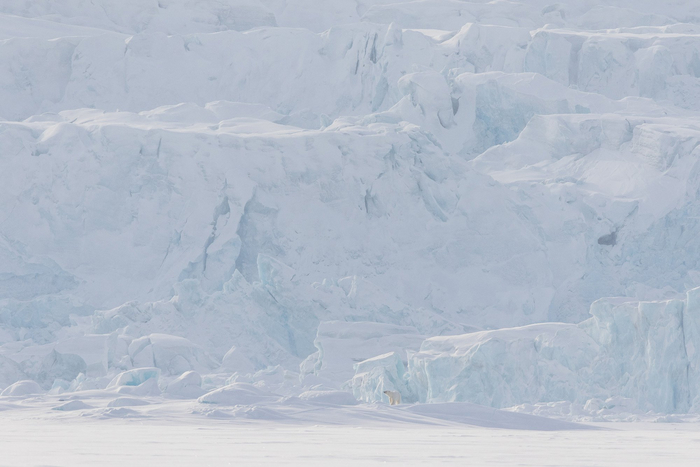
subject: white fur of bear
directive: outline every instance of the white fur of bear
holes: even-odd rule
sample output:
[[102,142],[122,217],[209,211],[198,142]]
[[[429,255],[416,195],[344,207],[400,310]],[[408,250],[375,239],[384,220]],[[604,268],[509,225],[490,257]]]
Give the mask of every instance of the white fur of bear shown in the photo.
[[383,393],[387,395],[389,399],[390,405],[399,405],[401,402],[401,394],[397,391],[391,391],[387,390]]

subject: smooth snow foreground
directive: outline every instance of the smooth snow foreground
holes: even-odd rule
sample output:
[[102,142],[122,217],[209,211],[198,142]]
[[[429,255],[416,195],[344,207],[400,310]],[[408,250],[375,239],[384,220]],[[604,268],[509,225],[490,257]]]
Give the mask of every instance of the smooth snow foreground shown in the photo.
[[[695,465],[700,451],[699,424],[621,424],[585,425],[502,411],[465,403],[392,406],[340,403],[336,397],[307,397],[260,400],[260,391],[244,386],[230,389],[209,403],[125,396],[109,391],[86,391],[65,396],[5,397],[0,404],[0,465],[16,466],[37,465],[285,465],[471,465],[594,465],[598,466],[647,465]],[[258,405],[252,408],[233,404],[241,401],[241,397],[255,398]]]
[[[576,424],[607,421],[698,422],[700,403],[700,3],[686,0],[473,0],[91,0],[1,0],[0,17],[0,464],[69,464],[122,463],[157,455],[192,464],[195,458],[246,463],[250,458],[326,464],[329,456],[354,462],[590,464],[682,464],[697,453],[696,425],[603,431]],[[398,391],[404,404],[390,408],[384,391]]]
[[[244,426],[215,423],[186,425],[160,424],[105,424],[85,423],[70,425],[69,432],[62,423],[19,422],[11,430],[0,428],[3,465],[103,465],[107,466],[140,465],[250,465],[269,466],[290,465],[327,466],[386,465],[409,466],[435,465],[524,466],[657,466],[661,465],[692,466],[697,464],[700,434],[685,427],[657,430],[636,426],[616,426],[617,431],[567,432],[502,431],[395,425],[376,427],[328,427],[312,426],[300,427],[272,426],[258,423]],[[41,452],[33,451],[38,442],[43,447]]]

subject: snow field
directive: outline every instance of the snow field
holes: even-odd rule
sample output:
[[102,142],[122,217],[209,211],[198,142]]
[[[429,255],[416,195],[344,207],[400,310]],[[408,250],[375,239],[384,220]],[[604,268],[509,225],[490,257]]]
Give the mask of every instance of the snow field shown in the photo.
[[[176,466],[195,465],[307,465],[311,466],[336,465],[451,465],[464,464],[486,466],[654,466],[663,465],[694,466],[698,455],[700,434],[686,425],[664,429],[634,426],[615,426],[615,430],[572,432],[545,432],[443,427],[415,427],[391,424],[380,426],[288,426],[265,423],[234,425],[223,423],[191,424],[109,423],[75,422],[65,431],[65,423],[28,421],[17,421],[10,430],[5,423],[1,428],[3,456],[2,465],[117,465],[151,465],[155,462]],[[40,452],[30,447],[42,445]]]

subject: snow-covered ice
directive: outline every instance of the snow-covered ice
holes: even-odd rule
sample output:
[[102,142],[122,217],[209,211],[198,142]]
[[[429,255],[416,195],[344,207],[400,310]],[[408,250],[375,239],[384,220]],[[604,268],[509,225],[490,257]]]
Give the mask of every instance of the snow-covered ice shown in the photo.
[[[625,427],[609,437],[588,428],[599,422],[686,422],[678,431],[687,444],[666,461],[681,464],[692,457],[700,394],[700,3],[686,0],[331,0],[35,0],[0,1],[0,429],[7,440],[10,425],[59,450],[64,440],[36,426],[68,423],[99,447],[81,461],[36,453],[33,463],[94,463],[99,451],[110,452],[99,433],[100,426],[126,438],[137,421],[169,432],[173,454],[183,437],[201,438],[199,428],[210,427],[219,441],[250,434],[268,442],[308,435],[318,463],[328,454],[321,439],[349,439],[342,458],[359,462],[455,462],[467,454],[455,445],[455,434],[466,427],[479,463],[512,463],[513,458],[486,455],[509,437],[538,445],[545,439],[522,429],[555,430],[552,452],[572,452],[570,439],[600,445],[617,440],[640,448],[623,459],[631,463],[655,462],[653,436],[668,443],[670,430]],[[350,452],[362,439],[351,426],[367,426],[379,441],[361,456]],[[0,446],[0,463],[23,464],[21,442]],[[422,432],[453,441],[439,458]],[[580,463],[602,465],[616,460],[580,449]],[[389,409],[385,391],[399,391],[403,404]],[[371,450],[383,446],[407,451],[403,457]],[[532,449],[528,463],[543,465],[539,451]],[[206,455],[229,455],[204,443]],[[335,431],[317,431],[314,424],[337,425]],[[394,442],[382,423],[401,433]],[[251,460],[243,447],[236,462]]]

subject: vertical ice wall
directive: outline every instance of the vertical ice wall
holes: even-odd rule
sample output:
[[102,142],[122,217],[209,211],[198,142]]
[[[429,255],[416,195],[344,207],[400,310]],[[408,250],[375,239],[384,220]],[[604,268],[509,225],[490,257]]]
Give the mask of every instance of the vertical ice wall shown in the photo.
[[404,367],[386,355],[360,363],[352,383],[358,396],[366,400],[379,400],[382,388],[402,390],[407,398],[427,402],[465,401],[498,407],[507,407],[527,403],[566,401],[584,404],[589,401],[620,397],[631,400],[637,410],[669,413],[700,412],[700,371],[697,350],[700,345],[700,288],[687,292],[687,299],[652,302],[640,302],[618,299],[601,299],[591,306],[591,318],[577,325],[549,323],[446,337],[436,337],[425,340],[417,353],[410,353],[406,372],[395,370]]

